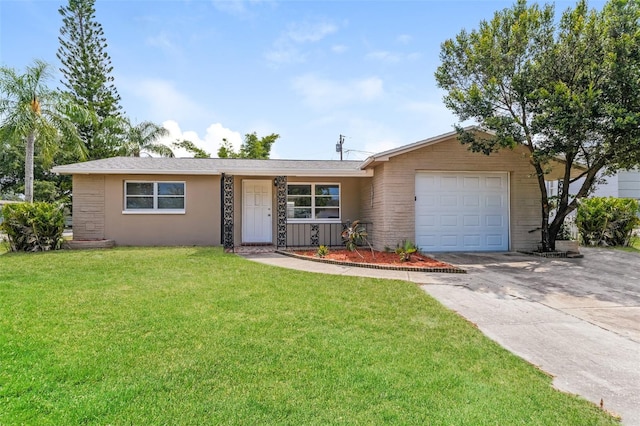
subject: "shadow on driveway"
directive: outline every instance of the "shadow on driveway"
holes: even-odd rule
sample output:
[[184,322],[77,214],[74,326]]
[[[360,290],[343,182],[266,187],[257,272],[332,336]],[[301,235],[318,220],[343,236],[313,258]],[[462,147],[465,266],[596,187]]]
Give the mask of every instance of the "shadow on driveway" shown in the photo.
[[[547,259],[515,253],[479,253],[443,254],[434,257],[466,269],[469,274],[458,283],[476,291],[484,291],[507,297],[515,297],[537,302],[585,320],[621,335],[640,342],[640,254],[609,249],[589,248],[581,248],[584,258],[568,259]],[[444,283],[446,279],[437,281]]]

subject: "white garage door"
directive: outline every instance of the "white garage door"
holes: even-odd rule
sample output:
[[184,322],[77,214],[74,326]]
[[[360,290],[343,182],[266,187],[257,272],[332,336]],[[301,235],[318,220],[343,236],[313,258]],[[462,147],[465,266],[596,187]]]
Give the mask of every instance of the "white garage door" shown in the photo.
[[500,173],[418,172],[416,176],[416,244],[423,251],[504,251],[509,250],[509,208],[508,173]]

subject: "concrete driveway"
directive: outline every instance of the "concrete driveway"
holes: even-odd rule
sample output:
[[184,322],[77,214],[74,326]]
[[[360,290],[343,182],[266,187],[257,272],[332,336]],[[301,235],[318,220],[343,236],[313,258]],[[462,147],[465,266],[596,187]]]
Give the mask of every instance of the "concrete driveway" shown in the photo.
[[485,334],[509,350],[554,376],[554,386],[563,391],[578,394],[600,405],[601,400],[605,409],[621,416],[625,425],[640,425],[640,254],[605,249],[581,249],[585,257],[580,259],[545,259],[513,253],[442,254],[434,257],[466,269],[469,274],[451,276],[428,274],[421,286],[425,291],[478,326]]
[[449,274],[379,270],[311,262],[273,253],[245,254],[247,258],[272,265],[321,273],[407,280],[416,283],[426,292],[479,327],[483,333],[507,349],[552,375],[554,386],[563,391],[580,395],[609,411],[622,417],[623,424],[640,426],[640,254],[601,249],[581,249],[585,258],[573,259],[546,259],[515,253],[436,254],[432,257],[466,269],[468,274]]

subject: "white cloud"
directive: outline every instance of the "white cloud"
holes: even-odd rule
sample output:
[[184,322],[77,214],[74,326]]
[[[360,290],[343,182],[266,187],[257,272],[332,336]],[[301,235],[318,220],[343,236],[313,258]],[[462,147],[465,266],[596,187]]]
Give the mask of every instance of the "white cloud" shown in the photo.
[[246,18],[251,16],[251,6],[260,5],[274,5],[277,3],[272,0],[212,0],[212,3],[215,8],[220,11],[234,16],[240,18]]
[[414,38],[410,35],[406,34],[402,34],[398,36],[397,36],[396,40],[400,43],[402,44],[406,44],[410,43],[413,39]]
[[314,23],[308,22],[291,24],[284,35],[285,38],[295,43],[299,44],[311,42],[316,42],[322,39],[328,35],[334,33],[338,30],[337,26],[331,23],[325,22],[316,22]]
[[292,85],[294,90],[303,97],[305,103],[315,108],[329,108],[350,103],[371,101],[382,96],[384,92],[383,85],[383,81],[377,77],[371,77],[343,82],[320,78],[312,74],[308,74],[295,78]]
[[283,45],[266,52],[264,56],[267,61],[273,65],[284,64],[303,63],[306,59],[306,54],[304,54],[297,48],[293,46],[285,46]]
[[[188,140],[194,143],[198,147],[204,150],[212,155],[212,157],[216,157],[223,138],[226,138],[232,145],[236,151],[240,148],[242,141],[242,137],[240,133],[224,127],[222,124],[218,123],[211,124],[206,130],[204,137],[202,138],[194,131],[182,131],[178,122],[171,120],[164,121],[162,126],[169,130],[170,135],[158,141],[171,147],[171,144],[177,140]],[[193,155],[182,149],[174,149],[175,157],[191,157]]]
[[348,47],[344,45],[335,45],[331,47],[332,52],[339,54],[346,52],[348,49]]
[[289,25],[286,31],[283,32],[273,44],[271,49],[264,54],[265,58],[272,65],[305,62],[307,54],[301,50],[301,46],[311,43],[315,43],[338,31],[338,26],[332,23],[324,21],[311,22],[305,21],[306,22],[294,23]]
[[386,51],[375,51],[367,54],[366,58],[380,61],[384,62],[393,63],[400,62],[401,58],[399,54]]
[[177,44],[172,41],[169,36],[166,32],[162,32],[155,36],[151,36],[146,38],[146,44],[150,46],[159,48],[167,53],[171,55],[176,55],[181,53],[181,51]]
[[421,56],[421,54],[417,52],[413,52],[408,54],[395,52],[385,51],[384,50],[369,52],[366,56],[367,59],[379,61],[389,63],[397,63],[405,60],[412,61],[419,59]]

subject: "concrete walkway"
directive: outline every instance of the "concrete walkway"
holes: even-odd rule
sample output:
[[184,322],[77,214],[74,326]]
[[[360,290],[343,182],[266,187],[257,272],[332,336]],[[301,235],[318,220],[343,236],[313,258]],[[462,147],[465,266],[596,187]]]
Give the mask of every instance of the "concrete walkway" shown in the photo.
[[554,377],[553,385],[563,391],[580,395],[598,405],[602,402],[605,409],[622,417],[623,424],[640,426],[640,256],[635,253],[595,249],[583,249],[585,257],[581,259],[545,259],[513,253],[443,254],[434,257],[467,270],[469,274],[445,274],[369,269],[305,261],[273,253],[243,254],[248,259],[280,267],[330,274],[406,280],[417,284],[431,296],[477,325],[483,333],[506,348]]

